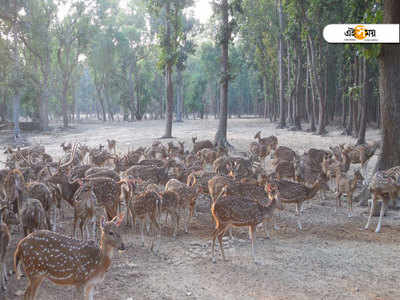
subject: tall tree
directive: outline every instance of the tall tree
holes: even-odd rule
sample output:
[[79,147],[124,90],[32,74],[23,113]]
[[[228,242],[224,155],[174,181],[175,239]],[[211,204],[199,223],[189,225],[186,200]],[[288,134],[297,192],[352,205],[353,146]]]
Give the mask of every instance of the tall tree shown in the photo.
[[216,145],[224,147],[228,145],[227,138],[227,127],[228,105],[228,86],[231,76],[229,66],[229,44],[232,38],[234,30],[237,24],[233,12],[241,12],[241,1],[237,0],[227,1],[229,0],[221,0],[219,1],[214,1],[214,12],[220,17],[219,24],[219,30],[217,35],[218,41],[221,47],[221,63],[220,96],[220,115],[218,127],[214,140]]
[[[377,170],[383,170],[391,167],[400,165],[400,140],[398,136],[400,129],[400,48],[400,44],[383,44],[381,49],[380,58],[380,82],[381,102],[380,106],[382,123],[382,150],[377,165]],[[392,0],[384,0],[384,16],[383,23],[396,24],[400,24],[400,1]]]
[[68,111],[67,96],[70,86],[73,72],[78,64],[78,59],[80,54],[83,54],[88,44],[89,26],[90,18],[84,14],[85,6],[83,2],[79,2],[74,4],[72,7],[73,13],[65,17],[63,21],[57,26],[56,33],[58,42],[57,57],[58,64],[62,74],[62,93],[61,97],[63,120],[63,127],[68,128]]
[[193,4],[193,0],[151,0],[149,3],[149,10],[154,17],[159,19],[154,23],[158,25],[157,32],[160,49],[159,65],[161,69],[165,71],[166,89],[166,123],[165,132],[162,138],[172,138],[173,105],[174,97],[172,80],[173,66],[176,65],[179,54],[179,44],[182,34],[183,26],[183,15],[182,13],[183,9]]

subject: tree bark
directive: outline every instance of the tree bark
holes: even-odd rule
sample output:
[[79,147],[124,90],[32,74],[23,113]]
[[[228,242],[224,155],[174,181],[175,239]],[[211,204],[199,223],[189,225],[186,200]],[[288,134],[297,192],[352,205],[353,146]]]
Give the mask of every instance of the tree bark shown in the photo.
[[229,42],[230,38],[229,17],[229,7],[228,0],[222,0],[221,6],[222,20],[222,26],[221,51],[221,75],[222,77],[220,83],[220,111],[218,129],[216,133],[214,141],[216,145],[224,147],[228,144],[227,139],[227,125],[228,103],[228,86],[230,74],[229,71]]
[[278,8],[279,18],[279,28],[280,26],[279,33],[279,45],[278,52],[279,84],[279,101],[280,111],[279,120],[279,124],[278,128],[282,128],[286,127],[285,112],[284,90],[283,75],[283,17],[282,4],[282,0],[279,0]]
[[[172,62],[168,62],[166,65],[166,88],[167,92],[166,99],[166,123],[165,132],[162,138],[172,138],[172,131],[173,109],[173,102],[174,100],[173,95],[172,68]],[[171,26],[170,22],[169,17],[171,13],[170,8],[170,4],[167,0],[166,9],[166,14],[167,18],[166,25],[166,43],[168,48],[172,47],[171,46]]]
[[365,142],[365,138],[367,122],[367,104],[366,100],[367,80],[367,66],[366,59],[367,58],[363,57],[361,65],[362,67],[361,78],[362,76],[362,91],[360,101],[361,109],[360,128],[359,128],[357,144],[364,144]]
[[[379,58],[381,102],[380,106],[382,125],[382,144],[381,153],[376,167],[379,171],[400,165],[400,140],[398,135],[400,131],[400,50],[400,44],[383,44]],[[396,24],[400,23],[400,1],[394,0],[384,0],[384,18],[383,23]]]
[[183,122],[182,116],[183,110],[182,112],[183,102],[183,85],[182,70],[179,68],[177,68],[177,89],[176,93],[177,99],[177,105],[176,122]]

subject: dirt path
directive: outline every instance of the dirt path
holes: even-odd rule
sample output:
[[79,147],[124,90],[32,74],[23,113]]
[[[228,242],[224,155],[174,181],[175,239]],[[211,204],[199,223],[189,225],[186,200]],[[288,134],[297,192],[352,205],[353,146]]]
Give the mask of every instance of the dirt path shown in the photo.
[[[302,217],[303,231],[297,230],[293,207],[288,204],[278,217],[279,230],[273,231],[268,241],[262,229],[257,233],[256,254],[261,264],[255,265],[251,259],[247,230],[235,230],[236,241],[232,242],[225,240],[228,262],[223,262],[218,255],[216,264],[211,264],[210,253],[211,249],[210,238],[213,226],[205,203],[200,203],[199,216],[195,219],[190,234],[185,234],[181,228],[176,240],[172,240],[170,228],[164,227],[160,253],[157,257],[146,248],[141,247],[138,233],[124,227],[124,238],[128,246],[127,251],[115,255],[112,265],[103,284],[96,289],[96,299],[270,299],[400,299],[398,267],[400,263],[400,220],[398,212],[390,211],[385,219],[381,234],[376,234],[372,231],[361,230],[366,221],[365,208],[354,207],[354,218],[348,219],[344,208],[334,212],[334,196],[330,195],[324,200],[315,199],[305,203],[305,210]],[[88,124],[67,131],[37,136],[25,136],[29,142],[44,144],[49,153],[61,155],[59,144],[64,141],[81,141],[91,145],[104,144],[106,139],[111,137],[118,140],[118,151],[125,151],[129,148],[151,144],[154,138],[162,134],[165,125],[159,121],[147,121],[139,123],[117,124]],[[351,138],[342,136],[331,128],[328,136],[322,138],[309,133],[278,130],[271,123],[258,119],[238,120],[229,120],[229,139],[238,150],[246,150],[255,132],[261,129],[263,136],[273,134],[278,136],[279,144],[291,147],[300,153],[311,147],[323,148],[345,142],[350,143],[354,142]],[[213,137],[216,121],[211,119],[202,121],[186,121],[182,124],[174,124],[173,135],[191,145],[191,136],[197,135],[200,139]],[[39,292],[39,299],[76,299],[72,288],[56,286],[45,281]],[[27,280],[16,281],[12,276],[7,293],[0,294],[0,299],[18,299],[14,293],[25,288]],[[68,210],[62,229],[71,233],[72,211]],[[8,256],[8,267],[12,262],[11,255],[18,240],[14,237]],[[378,131],[368,131],[368,139],[378,139]],[[4,143],[7,137],[2,136],[0,142]],[[0,153],[0,161],[4,159]]]

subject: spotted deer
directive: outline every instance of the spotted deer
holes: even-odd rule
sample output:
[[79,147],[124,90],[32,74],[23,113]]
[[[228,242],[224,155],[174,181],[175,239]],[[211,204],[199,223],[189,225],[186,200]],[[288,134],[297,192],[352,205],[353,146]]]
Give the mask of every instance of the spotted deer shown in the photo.
[[109,152],[114,152],[112,153],[116,154],[116,142],[117,144],[116,140],[112,139],[111,140],[107,139],[107,143]]
[[219,197],[212,206],[211,211],[216,224],[216,228],[213,233],[212,238],[212,260],[214,264],[216,262],[215,253],[215,241],[218,236],[221,253],[224,261],[226,260],[223,247],[222,238],[225,233],[231,226],[240,227],[248,226],[252,245],[252,256],[255,263],[257,263],[255,252],[255,234],[256,226],[261,223],[267,218],[272,218],[275,208],[283,209],[283,208],[279,198],[274,196],[274,190],[269,190],[268,195],[270,201],[268,205],[263,205],[254,201],[248,201],[240,196],[234,195],[228,195],[224,197]]
[[7,252],[8,245],[10,240],[10,234],[9,230],[8,225],[16,225],[19,223],[16,215],[8,210],[7,206],[3,206],[0,210],[0,269],[0,283],[2,290],[6,290],[7,272],[5,257]]
[[105,274],[110,267],[114,249],[125,250],[125,246],[122,240],[119,227],[123,219],[123,215],[120,215],[107,222],[103,219],[101,221],[101,236],[100,245],[96,245],[94,242],[77,240],[61,234],[45,230],[37,231],[21,240],[18,244],[14,254],[14,266],[18,280],[20,277],[20,269],[22,265],[29,282],[25,292],[24,299],[34,300],[38,289],[45,278],[58,285],[68,285],[75,286],[80,298],[86,300],[93,299],[93,289],[96,284],[100,283],[104,280]]
[[368,230],[370,223],[372,215],[373,217],[375,207],[375,203],[378,199],[378,198],[382,199],[381,209],[378,223],[375,231],[376,233],[380,232],[383,217],[385,209],[388,205],[390,200],[394,201],[400,190],[400,178],[395,179],[390,173],[391,169],[384,171],[377,171],[373,176],[369,184],[369,189],[372,195],[372,202],[370,208],[370,212],[367,223],[364,228]]

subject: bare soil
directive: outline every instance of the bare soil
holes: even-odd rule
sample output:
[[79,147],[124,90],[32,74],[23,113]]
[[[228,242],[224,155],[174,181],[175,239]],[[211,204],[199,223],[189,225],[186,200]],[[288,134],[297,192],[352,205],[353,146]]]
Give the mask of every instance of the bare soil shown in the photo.
[[[303,231],[297,229],[293,206],[287,205],[278,218],[279,230],[272,230],[271,239],[266,239],[262,229],[257,233],[256,254],[260,264],[255,266],[251,258],[248,234],[245,229],[235,229],[234,234],[237,238],[232,242],[225,240],[228,262],[223,262],[219,255],[216,264],[211,263],[211,236],[214,226],[205,202],[199,205],[199,215],[194,220],[190,233],[186,235],[181,227],[176,241],[171,237],[172,229],[164,226],[160,254],[155,256],[147,247],[141,247],[140,236],[137,231],[124,227],[124,239],[129,248],[125,252],[117,253],[103,283],[96,288],[95,299],[297,299],[400,299],[399,283],[400,247],[400,219],[398,211],[389,211],[380,234],[374,233],[376,218],[368,231],[362,229],[367,219],[366,208],[355,205],[353,218],[349,219],[346,212],[346,200],[343,201],[344,207],[335,212],[335,199],[332,193],[323,201],[318,197],[305,203],[305,210],[302,216]],[[60,143],[64,141],[83,142],[90,145],[105,144],[108,137],[118,140],[117,151],[121,152],[135,147],[150,145],[153,140],[162,135],[164,128],[163,121],[144,121],[133,123],[82,124],[66,131],[56,130],[48,134],[25,135],[26,142],[44,144],[48,152],[59,157],[61,153]],[[260,129],[263,136],[274,134],[278,136],[279,144],[291,147],[301,153],[312,147],[325,149],[339,143],[355,143],[352,138],[343,136],[336,130],[330,127],[328,136],[322,137],[305,132],[295,132],[275,129],[275,125],[261,119],[229,119],[229,140],[238,150],[245,151],[253,136]],[[174,124],[173,134],[177,139],[185,141],[187,146],[191,146],[191,137],[196,135],[200,139],[213,138],[217,122],[213,119],[203,120],[192,120]],[[73,288],[57,286],[45,280],[39,291],[39,299],[76,299]],[[0,294],[0,299],[20,299],[19,293],[26,288],[26,278],[18,281],[11,275],[7,291]],[[7,266],[11,270],[13,250],[22,233],[14,233],[7,257]],[[71,233],[72,210],[68,209],[60,231]],[[368,130],[367,140],[379,140],[379,130]],[[0,134],[0,146],[10,141],[10,136]],[[377,158],[376,154],[369,163],[370,173]],[[5,159],[1,152],[0,161]]]

